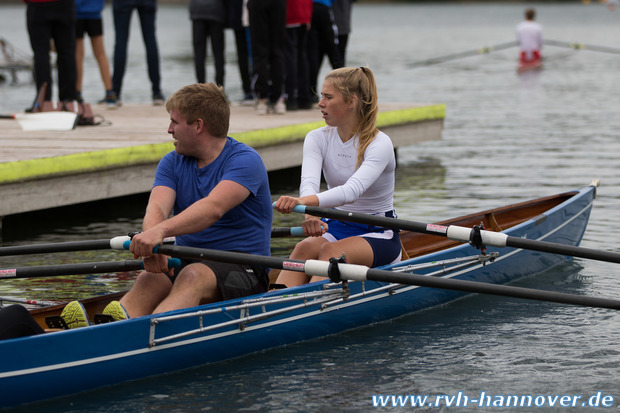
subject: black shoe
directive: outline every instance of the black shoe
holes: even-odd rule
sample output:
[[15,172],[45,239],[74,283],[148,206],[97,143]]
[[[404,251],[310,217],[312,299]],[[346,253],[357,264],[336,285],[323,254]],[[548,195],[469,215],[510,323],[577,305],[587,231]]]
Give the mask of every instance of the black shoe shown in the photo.
[[165,99],[161,92],[155,92],[154,94],[153,92],[152,101],[154,106],[160,106],[164,104],[165,103]]

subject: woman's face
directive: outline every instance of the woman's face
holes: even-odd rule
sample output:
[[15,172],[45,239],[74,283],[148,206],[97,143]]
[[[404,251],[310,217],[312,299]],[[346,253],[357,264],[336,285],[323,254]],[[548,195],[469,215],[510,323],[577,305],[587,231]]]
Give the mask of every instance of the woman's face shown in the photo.
[[327,125],[338,127],[349,122],[354,118],[353,103],[349,103],[345,102],[343,95],[334,88],[331,79],[326,79],[323,84],[321,93],[322,95],[318,105],[321,110],[322,116]]

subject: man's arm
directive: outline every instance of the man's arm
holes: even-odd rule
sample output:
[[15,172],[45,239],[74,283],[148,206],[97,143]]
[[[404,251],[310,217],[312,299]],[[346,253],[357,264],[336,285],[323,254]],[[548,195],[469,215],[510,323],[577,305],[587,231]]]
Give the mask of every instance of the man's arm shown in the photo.
[[[174,236],[199,232],[209,227],[219,220],[224,214],[241,203],[250,195],[250,191],[242,185],[230,180],[224,180],[217,184],[208,196],[196,202],[182,212],[168,219],[156,222],[161,215],[157,216],[158,210],[155,206],[153,211],[147,211],[147,215],[151,216],[148,223],[145,216],[145,231],[133,238],[131,245],[131,251],[137,256],[150,256],[154,247],[162,243],[164,238]],[[166,206],[165,200],[162,204],[154,202],[154,205]],[[165,212],[165,208],[159,210]],[[151,205],[151,199],[148,204]],[[148,227],[151,224],[156,224]]]

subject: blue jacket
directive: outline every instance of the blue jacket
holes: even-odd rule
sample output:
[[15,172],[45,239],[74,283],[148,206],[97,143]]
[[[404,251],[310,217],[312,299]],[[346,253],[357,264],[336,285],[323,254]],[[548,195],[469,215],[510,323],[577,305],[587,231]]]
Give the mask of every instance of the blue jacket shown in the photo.
[[76,15],[77,19],[102,19],[101,13],[105,5],[105,0],[76,0]]

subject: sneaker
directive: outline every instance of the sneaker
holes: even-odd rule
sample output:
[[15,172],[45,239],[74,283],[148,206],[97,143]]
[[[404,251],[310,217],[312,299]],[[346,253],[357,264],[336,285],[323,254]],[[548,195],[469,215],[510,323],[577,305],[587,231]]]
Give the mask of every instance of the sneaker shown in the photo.
[[286,114],[287,110],[284,100],[284,98],[280,97],[275,103],[273,107],[274,113],[280,115]]
[[102,314],[110,316],[116,321],[126,320],[130,318],[128,314],[124,308],[119,301],[111,301],[104,309]]
[[258,101],[256,107],[256,111],[258,115],[266,115],[268,112],[268,107],[266,99],[262,99]]
[[106,93],[106,96],[104,100],[106,105],[110,108],[115,108],[119,106],[120,106],[119,101],[114,91],[110,91]]
[[163,96],[161,92],[155,92],[154,94],[153,92],[152,101],[154,106],[160,106],[164,104],[165,102],[164,96]]
[[61,318],[63,318],[69,329],[89,326],[91,324],[88,318],[88,316],[84,307],[79,301],[72,301],[65,306],[61,314]]
[[246,94],[240,104],[242,105],[240,106],[253,106],[254,104],[254,99],[252,94],[251,93],[247,93],[249,94]]

